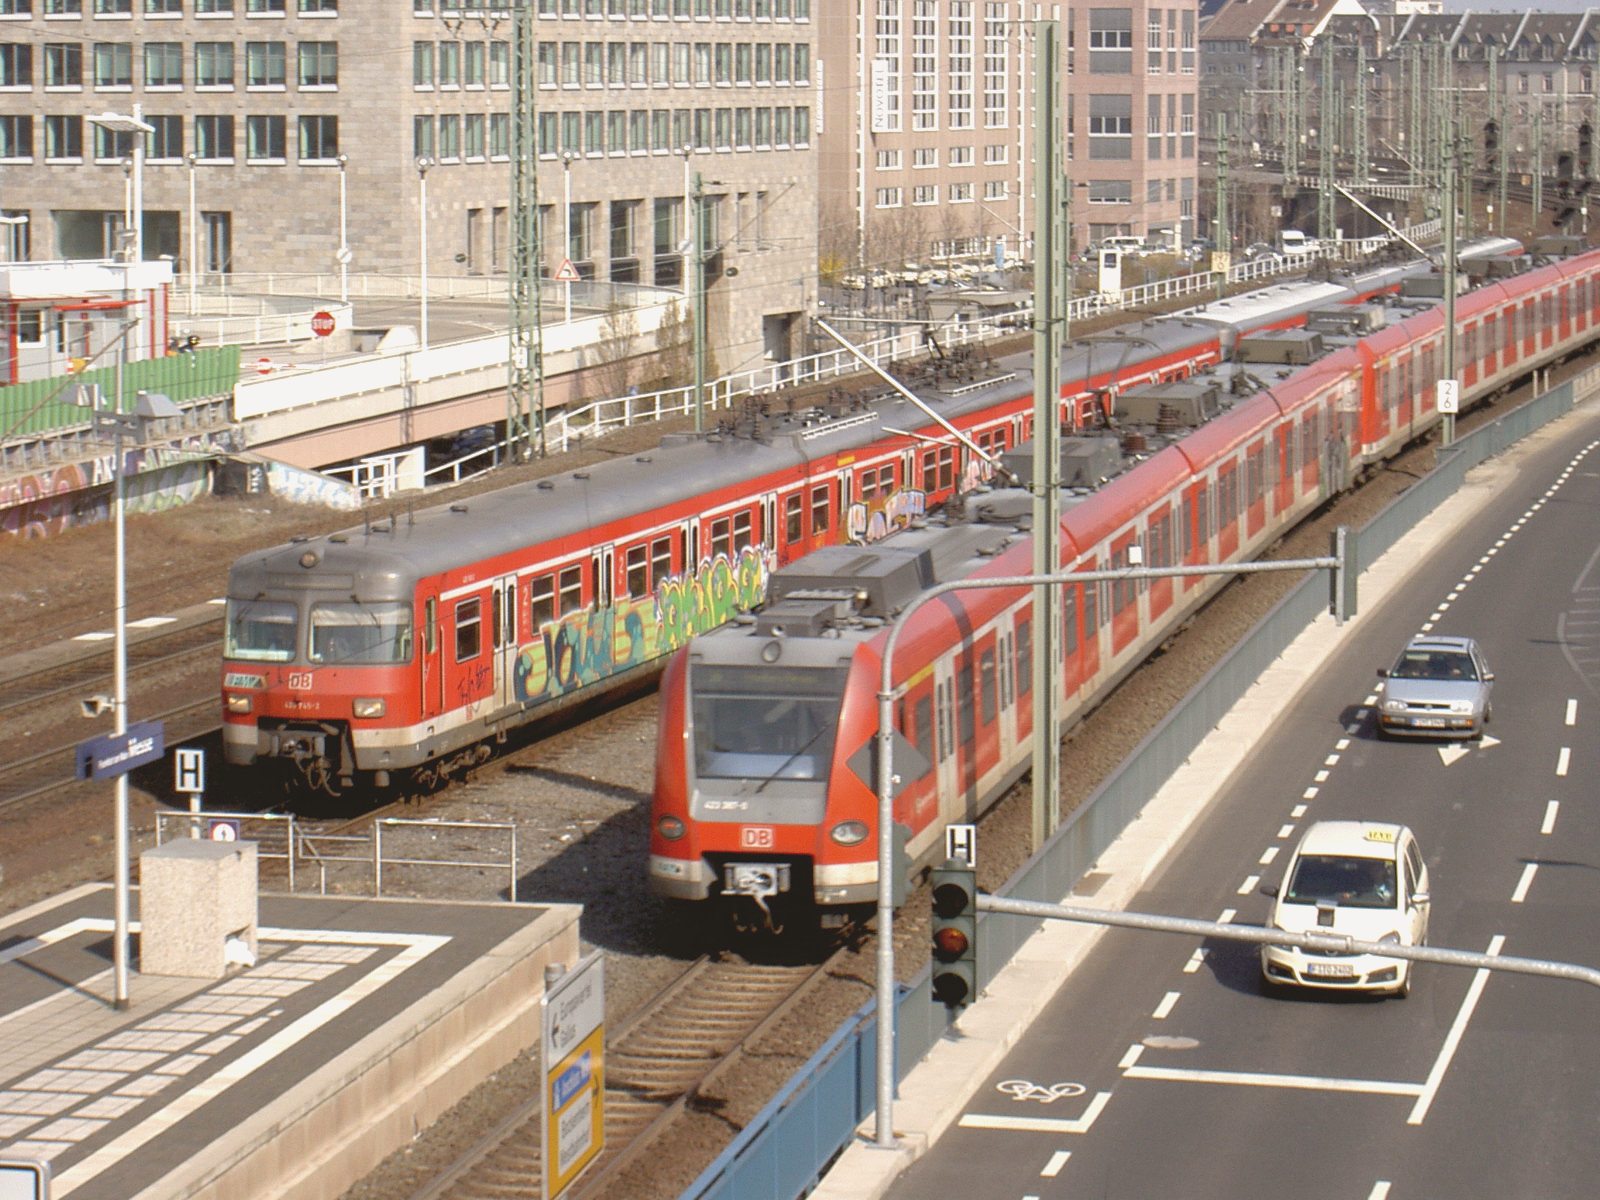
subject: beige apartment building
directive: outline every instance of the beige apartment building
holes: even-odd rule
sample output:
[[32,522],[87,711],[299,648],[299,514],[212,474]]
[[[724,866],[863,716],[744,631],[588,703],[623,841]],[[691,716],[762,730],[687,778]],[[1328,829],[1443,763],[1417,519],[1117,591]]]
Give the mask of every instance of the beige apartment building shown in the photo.
[[820,244],[825,261],[887,267],[932,253],[992,253],[997,239],[1027,255],[1034,228],[1032,169],[1035,129],[1033,22],[1044,19],[1059,21],[1067,152],[1073,189],[1071,242],[1078,249],[1112,234],[1193,237],[1196,170],[1196,3],[1096,7],[999,0],[859,0],[853,5],[831,4],[818,14]]
[[[148,125],[141,188],[145,253],[212,274],[318,270],[417,275],[425,243],[430,277],[505,273],[510,245],[513,27],[505,0],[0,0],[0,210],[11,219],[1,229],[15,258],[107,257],[133,207],[131,137],[89,119],[105,112],[139,117]],[[547,275],[569,260],[585,280],[683,287],[689,179],[700,173],[705,194],[711,341],[716,369],[728,372],[786,356],[815,296],[814,35],[810,0],[535,0],[539,220]]]

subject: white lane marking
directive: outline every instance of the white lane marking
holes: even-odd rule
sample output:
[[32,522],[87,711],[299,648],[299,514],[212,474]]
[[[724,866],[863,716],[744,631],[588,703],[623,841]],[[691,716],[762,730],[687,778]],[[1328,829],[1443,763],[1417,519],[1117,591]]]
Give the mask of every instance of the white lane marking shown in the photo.
[[[1407,1121],[1411,1125],[1420,1125],[1424,1119],[1487,982],[1490,974],[1487,969],[1480,968],[1476,973],[1433,1067]],[[1486,952],[1491,956],[1498,955],[1504,941],[1504,935],[1495,935]]]
[[1003,1115],[965,1114],[960,1118],[959,1125],[968,1128],[1007,1130],[1017,1131],[1082,1134],[1088,1131],[1110,1098],[1110,1092],[1099,1092],[1089,1104],[1082,1117],[1073,1119],[1018,1117]]
[[1453,742],[1437,747],[1437,752],[1443,764],[1447,767],[1470,753],[1468,749],[1457,743]]
[[1293,824],[1283,824],[1276,835],[1279,840],[1287,839],[1293,832],[1295,827]]
[[[1420,631],[1426,633],[1431,632],[1434,626],[1434,620],[1432,620],[1422,623]],[[1435,614],[1436,619],[1439,614]]]
[[1313,779],[1319,784],[1328,780],[1330,773],[1327,769],[1317,771]]
[[1324,765],[1330,768],[1337,765],[1340,757],[1338,753],[1330,753],[1324,760]]
[[1344,738],[1337,741],[1335,745],[1335,749],[1341,752],[1349,748],[1350,742],[1349,738]]
[[1057,1150],[1040,1173],[1042,1177],[1053,1178],[1057,1176],[1071,1157],[1071,1152]]
[[1358,720],[1351,723],[1345,726],[1345,732],[1353,736],[1359,734],[1361,729],[1360,721],[1366,718],[1366,710],[1360,710],[1357,715]]
[[1222,924],[1229,924],[1234,920],[1237,914],[1236,910],[1231,908],[1225,908],[1218,916],[1217,923]]
[[1133,1043],[1123,1056],[1118,1065],[1120,1070],[1126,1070],[1135,1064],[1142,1054],[1145,1048],[1141,1043]]
[[170,616],[154,616],[127,622],[127,627],[141,629],[157,627],[169,624],[175,623],[177,618]]
[[1249,875],[1244,881],[1238,889],[1236,894],[1245,895],[1252,893],[1260,883],[1260,875]]
[[[1316,786],[1309,786],[1303,791],[1302,798],[1305,800],[1311,800],[1315,798],[1319,790]],[[1305,805],[1299,805],[1296,810],[1292,810],[1291,815],[1302,815],[1305,810]]]
[[1275,859],[1279,851],[1279,847],[1273,846],[1267,848],[1258,860],[1258,864],[1262,866],[1270,865]]
[[1165,1020],[1176,1004],[1180,996],[1179,992],[1171,991],[1167,992],[1152,1014],[1153,1018],[1157,1020]]
[[1386,1200],[1391,1187],[1390,1181],[1384,1180],[1377,1180],[1369,1194],[1368,1200]]
[[1202,949],[1196,949],[1191,956],[1182,969],[1183,973],[1190,974],[1196,973],[1203,963],[1204,956]]
[[1559,752],[1556,770],[1557,777],[1566,777],[1570,764],[1571,752],[1570,747],[1563,746]]
[[1295,805],[1291,810],[1291,816],[1297,819],[1302,818],[1305,814],[1307,810],[1307,806],[1303,804]]
[[115,636],[113,632],[99,631],[76,635],[72,640],[78,641],[93,642],[111,640]]
[[1421,1093],[1423,1085],[1398,1081],[1368,1080],[1346,1078],[1216,1070],[1134,1066],[1125,1072],[1125,1077],[1170,1081],[1216,1083],[1243,1086],[1277,1087],[1302,1090],[1345,1092],[1383,1095],[1416,1096]]
[[1577,708],[1577,702],[1575,698],[1569,698],[1566,705],[1564,724],[1570,727],[1575,725]]
[[210,599],[205,602],[207,605],[217,606],[225,605],[227,603],[226,598],[219,597]]
[[1447,594],[1446,599],[1447,601],[1452,602],[1459,598],[1460,594],[1460,590],[1456,589]]
[[1511,898],[1511,902],[1519,904],[1524,902],[1537,871],[1537,864],[1531,862],[1526,864]]
[[1541,834],[1549,835],[1553,832],[1559,808],[1559,801],[1550,801],[1547,805],[1541,828]]

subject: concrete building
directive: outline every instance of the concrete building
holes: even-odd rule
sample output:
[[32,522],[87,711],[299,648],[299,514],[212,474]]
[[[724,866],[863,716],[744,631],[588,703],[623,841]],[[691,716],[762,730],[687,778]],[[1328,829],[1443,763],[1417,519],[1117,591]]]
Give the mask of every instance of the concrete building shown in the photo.
[[[29,220],[0,227],[14,259],[106,258],[132,209],[131,134],[112,133],[87,118],[111,110],[149,123],[142,188],[146,258],[165,256],[205,274],[320,270],[337,274],[343,244],[351,272],[418,274],[423,243],[424,161],[429,275],[504,273],[509,255],[512,23],[508,4],[476,0],[0,0],[0,213]],[[815,296],[812,0],[535,0],[540,220],[549,275],[569,259],[585,279],[682,286],[688,176],[699,171],[705,182],[714,368],[725,371],[788,355],[796,324]]]
[[825,261],[888,268],[929,253],[988,253],[999,237],[1010,246],[1031,244],[1034,223],[1032,171],[1034,128],[1033,22],[1042,18],[1060,21],[1064,87],[1063,118],[1073,184],[1072,240],[1076,248],[1114,234],[1192,236],[1196,177],[1196,3],[1071,7],[1002,0],[859,0],[855,5],[832,5],[819,15],[821,247]]

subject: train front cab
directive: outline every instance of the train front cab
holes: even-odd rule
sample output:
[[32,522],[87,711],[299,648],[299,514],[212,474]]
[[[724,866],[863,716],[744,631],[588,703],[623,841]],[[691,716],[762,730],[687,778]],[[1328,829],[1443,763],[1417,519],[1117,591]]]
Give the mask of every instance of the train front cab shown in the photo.
[[[875,847],[869,839],[874,791],[868,779],[855,778],[853,787],[833,787],[840,774],[855,774],[851,765],[836,768],[835,744],[847,707],[845,698],[853,644],[834,639],[763,637],[741,630],[732,636],[700,637],[671,661],[663,677],[649,874],[651,891],[670,900],[726,902],[742,923],[778,925],[793,906],[870,902],[876,892]],[[848,791],[854,799],[829,803],[833,791]],[[868,707],[873,689],[864,691]]]

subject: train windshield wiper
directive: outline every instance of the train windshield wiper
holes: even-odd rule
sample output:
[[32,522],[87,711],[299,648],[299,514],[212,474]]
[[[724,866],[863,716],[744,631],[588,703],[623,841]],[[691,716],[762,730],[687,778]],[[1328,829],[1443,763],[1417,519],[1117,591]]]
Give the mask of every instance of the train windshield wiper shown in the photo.
[[825,735],[833,733],[836,727],[834,723],[822,726],[804,743],[794,751],[772,772],[766,776],[754,790],[756,794],[762,792],[768,784],[778,778],[805,753],[809,750]]

